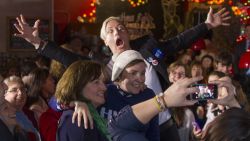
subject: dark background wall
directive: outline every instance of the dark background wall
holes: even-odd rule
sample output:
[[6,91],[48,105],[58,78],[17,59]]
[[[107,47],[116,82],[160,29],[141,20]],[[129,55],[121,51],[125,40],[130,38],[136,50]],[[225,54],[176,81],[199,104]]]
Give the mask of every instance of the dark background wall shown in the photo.
[[163,13],[161,4],[161,0],[149,0],[147,1],[149,2],[144,5],[134,8],[126,1],[123,2],[119,0],[105,0],[100,3],[102,4],[97,6],[97,24],[101,25],[100,24],[108,17],[113,16],[120,16],[124,11],[126,15],[129,15],[147,12],[154,18],[154,22],[157,28],[153,29],[154,36],[157,38],[161,38],[161,37],[163,33],[163,23],[164,25],[163,18]]

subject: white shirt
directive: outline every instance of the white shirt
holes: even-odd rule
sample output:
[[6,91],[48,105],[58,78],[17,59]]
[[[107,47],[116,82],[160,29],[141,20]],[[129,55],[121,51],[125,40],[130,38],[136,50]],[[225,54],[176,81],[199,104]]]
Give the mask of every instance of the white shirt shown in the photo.
[[[159,93],[163,92],[161,85],[156,72],[152,65],[150,64],[145,60],[144,60],[147,66],[146,68],[145,77],[145,83],[147,86],[149,88],[153,90],[155,94],[159,94]],[[165,111],[160,113],[159,116],[159,125],[160,125],[165,122],[171,118],[171,113],[170,115],[169,110],[165,110]]]

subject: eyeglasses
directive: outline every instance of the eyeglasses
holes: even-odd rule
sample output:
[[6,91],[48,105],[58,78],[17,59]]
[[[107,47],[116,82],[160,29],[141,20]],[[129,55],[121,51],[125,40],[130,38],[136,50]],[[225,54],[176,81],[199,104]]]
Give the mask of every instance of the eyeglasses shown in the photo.
[[185,73],[183,72],[177,72],[173,71],[172,74],[176,76],[177,76],[177,75],[181,77],[185,77]]
[[6,90],[6,94],[7,92],[12,93],[16,93],[20,91],[20,92],[25,93],[27,92],[27,88],[23,87],[25,88],[14,88],[10,90]]

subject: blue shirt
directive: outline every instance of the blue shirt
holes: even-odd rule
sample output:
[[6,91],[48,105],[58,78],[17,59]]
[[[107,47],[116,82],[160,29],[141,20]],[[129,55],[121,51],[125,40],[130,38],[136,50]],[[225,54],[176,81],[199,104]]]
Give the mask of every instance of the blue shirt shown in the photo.
[[[155,95],[153,91],[151,89],[147,88],[138,94],[132,94],[125,92],[113,84],[108,84],[107,87],[106,97],[106,101],[105,104],[100,107],[99,110],[100,115],[106,119],[110,120],[113,116],[116,116],[119,111],[126,106],[131,106],[141,102],[145,101],[154,97]],[[146,125],[146,129],[144,130],[146,138],[150,141],[159,141],[160,139],[160,135],[158,121],[158,116],[156,116]]]

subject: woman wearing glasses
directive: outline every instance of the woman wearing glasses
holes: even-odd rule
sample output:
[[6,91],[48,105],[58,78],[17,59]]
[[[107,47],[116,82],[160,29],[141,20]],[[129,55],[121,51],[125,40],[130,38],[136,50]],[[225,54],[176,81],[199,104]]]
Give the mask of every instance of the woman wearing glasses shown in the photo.
[[[8,77],[4,80],[4,84],[7,86],[7,90],[5,90],[5,94],[4,95],[5,99],[15,111],[15,115],[13,115],[13,119],[15,117],[17,121],[17,123],[22,127],[20,128],[24,129],[28,136],[30,140],[35,141],[40,141],[40,135],[38,131],[35,127],[32,122],[24,112],[24,105],[26,104],[27,96],[27,89],[24,85],[20,77],[16,76],[11,76],[9,77]],[[26,109],[25,112],[27,113]]]

